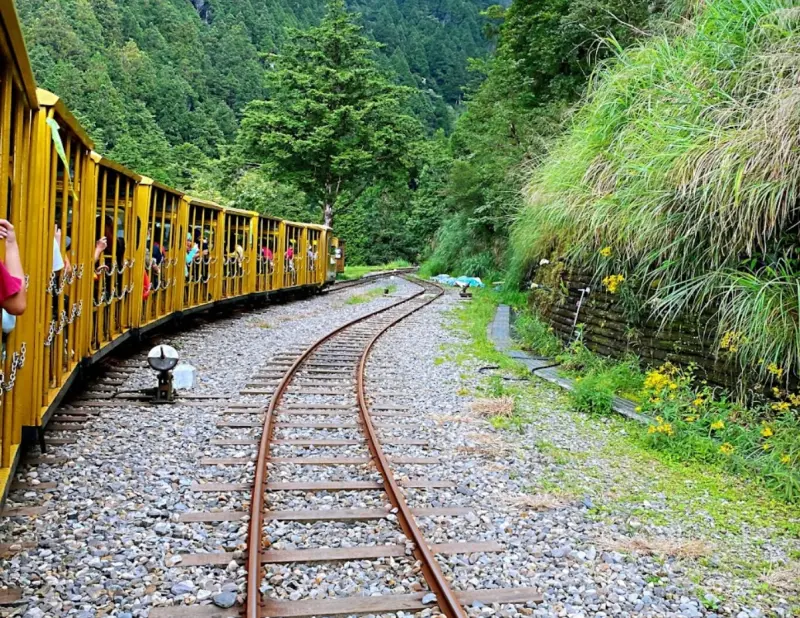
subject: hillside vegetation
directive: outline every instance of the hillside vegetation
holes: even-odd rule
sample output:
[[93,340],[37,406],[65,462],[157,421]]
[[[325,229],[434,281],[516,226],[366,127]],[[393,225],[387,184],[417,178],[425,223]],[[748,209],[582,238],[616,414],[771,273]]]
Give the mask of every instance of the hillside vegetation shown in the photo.
[[595,65],[615,53],[606,41],[613,40],[622,48],[647,35],[643,29],[657,26],[662,12],[659,2],[640,0],[544,0],[539,2],[516,1],[506,10],[494,7],[485,13],[497,37],[496,52],[490,59],[472,63],[477,78],[469,92],[465,111],[459,118],[450,142],[452,165],[444,190],[446,215],[427,268],[430,272],[450,270],[489,277],[504,266],[510,222],[521,205],[521,190],[529,169],[544,156],[551,141],[560,134]]
[[[244,105],[267,94],[264,74],[272,62],[270,55],[280,53],[289,29],[311,27],[322,19],[325,3],[314,0],[21,0],[16,2],[37,82],[61,96],[86,126],[103,153],[135,169],[172,184],[187,186],[206,160],[219,157],[236,134]],[[483,0],[356,0],[349,9],[363,14],[361,20],[368,34],[384,46],[376,54],[382,69],[402,84],[414,87],[417,93],[409,105],[429,130],[449,127],[466,78],[467,58],[483,56],[489,48],[481,32]]]
[[[498,32],[497,53],[482,65],[487,77],[473,92],[451,138],[452,165],[445,189],[448,211],[425,269],[505,279],[505,293],[523,313],[517,325],[526,345],[541,354],[558,358],[561,370],[576,379],[572,406],[587,414],[610,413],[614,395],[632,397],[647,422],[642,432],[645,442],[678,458],[719,465],[758,479],[788,501],[800,501],[800,255],[796,236],[800,230],[800,99],[797,78],[800,61],[800,11],[784,0],[716,0],[712,2],[647,4],[621,0],[600,5],[566,0],[540,3],[515,2],[507,11],[490,11]],[[566,287],[586,276],[595,314],[589,318]],[[555,337],[553,326],[567,315],[577,317],[567,343]],[[644,367],[638,357],[640,336],[652,345],[658,366]],[[629,354],[616,363],[598,354]]]
[[717,339],[734,340],[741,365],[767,368],[772,362],[795,374],[800,368],[800,286],[797,246],[800,119],[797,76],[800,13],[778,1],[725,0],[701,5],[695,18],[672,36],[659,36],[619,53],[596,73],[570,129],[528,181],[524,208],[514,227],[513,248],[516,259],[529,262],[561,254],[594,270],[598,281],[616,274],[624,276],[623,286],[649,310],[667,318],[713,306],[718,316]]
[[[468,59],[483,57],[492,46],[485,36],[484,0],[353,0],[349,3],[294,0],[20,0],[17,4],[36,78],[42,86],[61,96],[94,138],[97,150],[141,173],[219,203],[286,218],[322,222],[324,213],[337,212],[337,234],[346,240],[351,263],[379,264],[397,259],[418,260],[442,219],[441,192],[450,164],[444,133],[451,131],[468,77]],[[304,122],[309,148],[296,152],[295,163],[321,164],[332,173],[327,184],[319,169],[302,178],[297,169],[275,165],[284,154],[263,147],[260,138],[278,129],[261,110],[280,109],[287,120]],[[353,53],[339,57],[327,56],[325,47],[337,38],[335,20],[352,24],[350,39]],[[366,68],[372,76],[353,91],[335,92],[352,74]],[[320,119],[303,109],[305,97],[328,109],[327,125],[313,126]],[[292,90],[299,83],[280,78],[287,71],[310,78],[306,91]],[[370,108],[376,83],[384,94],[379,114]],[[290,126],[285,134],[296,146],[304,143]],[[250,126],[242,126],[245,110],[250,110]],[[316,62],[321,54],[329,63]]]

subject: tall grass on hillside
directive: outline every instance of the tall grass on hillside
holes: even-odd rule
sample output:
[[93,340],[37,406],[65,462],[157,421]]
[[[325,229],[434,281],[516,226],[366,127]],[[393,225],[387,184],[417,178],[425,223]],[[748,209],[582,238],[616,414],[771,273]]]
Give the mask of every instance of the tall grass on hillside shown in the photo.
[[780,0],[718,0],[697,5],[695,18],[676,27],[675,37],[659,36],[619,54],[597,71],[572,128],[529,179],[525,205],[515,222],[512,241],[515,254],[527,263],[557,253],[596,270],[598,282],[610,274],[624,274],[625,286],[647,300],[652,311],[666,319],[710,305],[719,312],[718,337],[735,335],[737,357],[743,366],[765,367],[771,362],[800,373],[800,259],[796,242],[800,222],[800,9]]

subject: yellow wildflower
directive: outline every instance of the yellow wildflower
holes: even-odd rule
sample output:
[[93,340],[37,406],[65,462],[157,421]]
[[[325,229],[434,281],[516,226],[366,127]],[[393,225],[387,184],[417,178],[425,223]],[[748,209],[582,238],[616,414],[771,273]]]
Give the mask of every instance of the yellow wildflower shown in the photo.
[[662,417],[656,417],[658,425],[650,425],[648,428],[648,434],[661,433],[670,436],[674,435],[674,430],[671,423],[665,422]]
[[788,397],[790,402],[792,406],[796,407],[800,406],[800,395],[796,394],[790,394]]
[[675,382],[671,382],[668,387],[672,390],[677,390],[678,386],[679,385]]
[[697,419],[698,417],[695,415],[689,415],[684,418],[684,420],[685,422],[690,423],[694,423]]
[[742,344],[747,342],[747,340],[740,331],[730,330],[724,333],[720,342],[720,349],[728,351],[732,353],[738,351],[738,347]]
[[784,372],[784,369],[777,366],[776,362],[771,362],[767,367],[767,371],[777,379],[781,379]]
[[709,427],[713,430],[719,430],[724,429],[725,425],[723,421],[722,420],[718,420],[713,422]]
[[719,449],[719,452],[723,454],[728,455],[732,454],[734,450],[735,450],[733,445],[727,442],[721,445]]
[[669,377],[663,373],[657,370],[652,370],[646,374],[645,380],[643,385],[646,390],[659,391],[663,390],[670,382]]
[[637,406],[635,409],[635,412],[640,413],[642,411],[642,407],[641,406]]
[[704,399],[700,396],[698,396],[692,402],[695,407],[699,407],[705,403]]
[[764,442],[762,445],[762,449],[765,451],[767,451],[771,449],[772,448],[772,444],[768,442]]
[[790,407],[790,404],[787,402],[780,402],[772,405],[772,409],[781,412],[787,411]]
[[768,426],[764,425],[761,431],[761,436],[767,438],[768,438],[774,435],[774,433],[772,429]]
[[612,254],[612,249],[610,246],[606,246],[599,251],[600,255],[607,258],[611,256]]
[[621,274],[616,274],[605,277],[602,281],[602,283],[606,288],[609,293],[614,294],[617,292],[620,286],[625,280],[624,276]]
[[785,454],[780,457],[780,459],[781,463],[785,465],[789,464],[791,459],[789,455]]

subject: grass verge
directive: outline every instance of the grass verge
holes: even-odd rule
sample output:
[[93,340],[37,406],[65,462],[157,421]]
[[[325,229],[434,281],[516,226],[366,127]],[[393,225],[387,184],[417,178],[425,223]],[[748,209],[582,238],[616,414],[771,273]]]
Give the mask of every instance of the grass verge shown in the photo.
[[393,294],[397,289],[397,285],[391,285],[386,287],[379,287],[371,289],[361,294],[357,294],[349,297],[344,303],[348,305],[355,305],[369,302],[385,294]]
[[[733,474],[723,463],[699,461],[682,453],[653,447],[647,427],[616,415],[591,415],[577,411],[570,396],[559,388],[538,380],[510,381],[496,375],[486,377],[476,390],[472,413],[487,420],[497,432],[484,431],[474,435],[475,448],[487,453],[534,451],[548,463],[526,480],[532,503],[545,497],[549,508],[579,500],[591,505],[586,515],[626,535],[613,550],[636,555],[654,555],[659,561],[680,557],[688,578],[697,585],[700,598],[717,599],[735,596],[739,602],[763,607],[800,602],[797,575],[800,570],[800,518],[795,507],[776,497],[759,477]],[[494,350],[486,332],[499,299],[497,294],[478,292],[472,302],[461,305],[453,314],[453,328],[468,336],[468,342],[453,348],[448,357],[474,369],[478,365],[501,367],[503,373],[526,373],[517,362]],[[520,473],[510,468],[509,473],[513,478]],[[667,540],[671,547],[660,547]]]
[[397,260],[386,264],[376,265],[345,266],[345,271],[337,275],[337,280],[351,280],[358,279],[365,275],[373,272],[412,267],[411,263],[404,260]]

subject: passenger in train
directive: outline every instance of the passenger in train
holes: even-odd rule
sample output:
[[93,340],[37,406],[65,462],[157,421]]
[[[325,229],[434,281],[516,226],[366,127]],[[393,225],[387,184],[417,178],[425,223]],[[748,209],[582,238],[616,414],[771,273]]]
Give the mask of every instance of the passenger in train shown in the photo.
[[262,249],[262,254],[267,266],[267,273],[270,274],[274,271],[274,258],[272,250],[267,244]]
[[315,268],[316,258],[317,260],[317,251],[316,253],[317,245],[317,241],[313,241],[312,246],[309,246],[307,251],[308,265],[309,272],[313,272]]
[[193,242],[192,234],[187,234],[186,241],[185,273],[188,278],[189,274],[189,265],[192,264],[199,251],[199,247],[197,243]]
[[[56,223],[54,232],[53,255],[53,272],[59,272],[63,269],[68,275],[72,269],[68,255],[65,250],[63,258],[62,255],[62,231]],[[69,242],[69,237],[66,238],[67,242]]]
[[[112,256],[109,246],[113,247],[114,231],[115,233],[113,220],[110,216],[106,216],[103,228],[103,235],[97,240],[94,255],[96,270],[102,270],[111,271],[115,261],[119,272],[121,272],[124,263],[125,251],[125,241],[123,236],[117,237],[115,256]],[[101,216],[96,217],[96,232],[99,237],[101,222]],[[101,256],[105,256],[102,264],[99,264]]]
[[24,271],[22,265],[14,227],[10,222],[4,219],[0,219],[0,240],[5,240],[6,249],[5,262],[0,261],[0,307],[11,315],[22,315],[26,308],[26,292],[24,284]]
[[288,242],[290,243],[285,254],[286,266],[286,271],[294,271],[294,245],[295,241],[293,239]]

